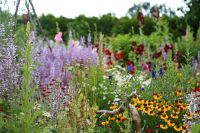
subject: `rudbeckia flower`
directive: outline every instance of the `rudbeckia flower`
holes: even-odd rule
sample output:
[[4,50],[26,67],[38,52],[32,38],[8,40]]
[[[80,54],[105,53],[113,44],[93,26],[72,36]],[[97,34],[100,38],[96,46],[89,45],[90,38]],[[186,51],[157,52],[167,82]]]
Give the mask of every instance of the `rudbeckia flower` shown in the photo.
[[113,110],[118,108],[118,106],[114,104],[110,106],[110,110]]
[[134,97],[131,99],[135,102],[133,103],[137,103],[139,99],[138,97]]
[[151,111],[148,112],[148,115],[153,116],[155,116],[155,112],[151,110]]
[[157,111],[158,110],[160,112],[165,112],[164,107],[158,107]]
[[174,113],[170,115],[172,117],[170,118],[177,119],[178,119],[178,114]]
[[182,101],[178,100],[175,100],[175,104],[182,104]]
[[165,125],[161,124],[160,127],[162,129],[168,129],[168,125]]
[[188,119],[192,119],[192,114],[191,116],[190,112],[186,112],[184,115],[185,118]]
[[183,130],[182,126],[180,125],[175,125],[174,127],[174,131],[175,130],[179,132]]
[[162,97],[160,94],[156,93],[154,93],[153,96],[154,99],[157,100],[161,99]]
[[179,114],[180,112],[180,110],[176,109],[175,108],[172,112],[176,114]]
[[123,121],[119,118],[117,118],[115,122],[118,123],[122,122]]
[[182,91],[180,90],[176,90],[175,95],[178,97],[183,95]]
[[153,104],[153,108],[157,110],[158,108],[159,107],[155,104]]
[[166,114],[162,114],[160,115],[161,119],[164,119],[162,120],[167,119],[168,119],[168,115]]
[[142,105],[138,105],[134,107],[138,110],[143,110],[144,108],[144,106]]
[[135,108],[137,105],[137,103],[135,102],[132,104]]
[[103,120],[105,121],[101,122],[101,125],[108,125],[109,123],[110,122]]
[[123,117],[123,114],[121,113],[120,112],[117,116],[120,118],[121,117]]
[[166,105],[165,104],[164,109],[167,111],[171,110],[172,106],[170,105]]
[[145,100],[144,102],[144,99],[139,99],[138,102],[140,104],[144,104]]
[[109,118],[108,118],[110,121],[115,120],[115,117],[113,116],[109,116]]
[[188,109],[188,105],[187,104],[183,104],[182,103],[181,108],[184,110]]
[[143,108],[143,112],[148,114],[151,110],[152,109],[150,109],[146,107],[147,108]]
[[167,123],[169,127],[171,127],[175,126],[175,122],[174,124],[171,120],[168,120]]

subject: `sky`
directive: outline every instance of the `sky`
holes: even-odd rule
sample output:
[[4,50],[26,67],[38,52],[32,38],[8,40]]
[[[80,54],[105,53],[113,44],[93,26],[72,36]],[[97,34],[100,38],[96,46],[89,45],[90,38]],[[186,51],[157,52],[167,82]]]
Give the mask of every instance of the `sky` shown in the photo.
[[[61,15],[69,18],[73,18],[78,16],[81,14],[83,14],[90,17],[92,16],[96,16],[98,17],[104,14],[110,13],[114,13],[117,17],[125,16],[126,15],[128,10],[132,5],[137,4],[144,2],[149,2],[152,4],[150,5],[157,4],[161,4],[165,3],[167,7],[170,7],[175,10],[179,7],[183,6],[184,7],[186,6],[183,1],[184,0],[32,0],[37,13],[40,17],[41,14],[46,14],[50,13],[57,17],[61,16]],[[20,7],[22,13],[25,7]],[[177,12],[178,16],[182,15],[181,12]],[[26,0],[22,0],[20,1],[24,1]]]

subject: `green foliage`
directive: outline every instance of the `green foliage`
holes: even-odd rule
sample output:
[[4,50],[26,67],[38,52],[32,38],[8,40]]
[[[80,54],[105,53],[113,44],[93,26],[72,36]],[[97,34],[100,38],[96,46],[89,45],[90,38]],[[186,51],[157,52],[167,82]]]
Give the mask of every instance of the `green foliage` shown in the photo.
[[[199,36],[194,42],[193,36],[193,32],[191,32],[191,30],[189,26],[187,26],[187,28],[186,35],[182,38],[180,38],[177,42],[177,49],[181,52],[182,56],[180,60],[180,62],[185,63],[186,63],[186,59],[188,59],[184,57],[187,55],[185,54],[189,52],[189,53],[191,57],[195,57],[200,49],[200,45],[199,44],[200,41]],[[200,35],[200,28],[198,31],[198,36]]]
[[199,27],[200,27],[200,18],[199,14],[200,10],[199,5],[200,7],[200,1],[198,0],[183,0],[186,2],[189,9],[186,13],[185,16],[187,23],[192,27],[193,35],[194,39],[196,39]]
[[66,108],[66,110],[59,113],[57,117],[57,126],[58,132],[64,133],[67,132],[71,133],[80,132],[94,132],[93,128],[94,129],[96,121],[96,114],[95,112],[96,108],[94,107],[89,106],[88,100],[86,96],[82,93],[79,91],[75,93],[77,94],[72,94],[73,99],[72,97],[71,101]]
[[200,125],[196,124],[192,126],[192,133],[199,133],[200,131]]
[[114,52],[117,51],[123,50],[125,56],[124,57],[125,60],[128,60],[128,54],[131,50],[131,36],[129,35],[118,35],[117,37],[113,38],[112,37],[111,44],[112,49]]

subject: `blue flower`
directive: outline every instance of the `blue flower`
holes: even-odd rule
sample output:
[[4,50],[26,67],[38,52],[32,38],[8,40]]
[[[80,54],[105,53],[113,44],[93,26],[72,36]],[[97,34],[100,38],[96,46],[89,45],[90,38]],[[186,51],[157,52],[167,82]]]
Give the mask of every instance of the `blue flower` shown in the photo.
[[156,78],[156,71],[154,70],[152,70],[152,78]]
[[141,90],[139,91],[144,91],[144,87],[143,87],[139,89]]
[[164,72],[162,68],[160,68],[159,71],[159,75],[162,77],[164,74]]
[[132,71],[132,65],[129,65],[127,69],[128,69],[129,72]]

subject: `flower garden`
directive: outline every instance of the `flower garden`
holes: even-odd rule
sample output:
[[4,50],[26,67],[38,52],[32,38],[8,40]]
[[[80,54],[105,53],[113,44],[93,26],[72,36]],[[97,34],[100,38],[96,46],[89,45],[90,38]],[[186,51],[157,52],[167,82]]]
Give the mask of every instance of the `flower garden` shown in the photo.
[[[118,35],[114,37],[105,36],[101,33],[96,33],[95,37],[88,32],[88,36],[78,39],[73,37],[73,32],[69,31],[68,40],[64,41],[62,32],[57,24],[57,34],[49,40],[37,35],[34,22],[27,22],[24,28],[26,31],[19,31],[14,16],[8,16],[6,21],[0,19],[1,24],[0,27],[0,132],[5,133],[75,133],[116,133],[120,132],[145,133],[196,133],[200,132],[200,37],[200,28],[198,31],[196,40],[194,40],[189,26],[187,26],[186,35],[178,40],[174,41],[171,35],[168,31],[168,26],[166,21],[162,17],[156,20],[156,31],[149,35],[144,35],[142,31],[142,25],[144,21],[143,13],[139,12],[137,17],[140,28],[140,34],[136,34]],[[19,44],[21,37],[22,32],[24,40]]]

